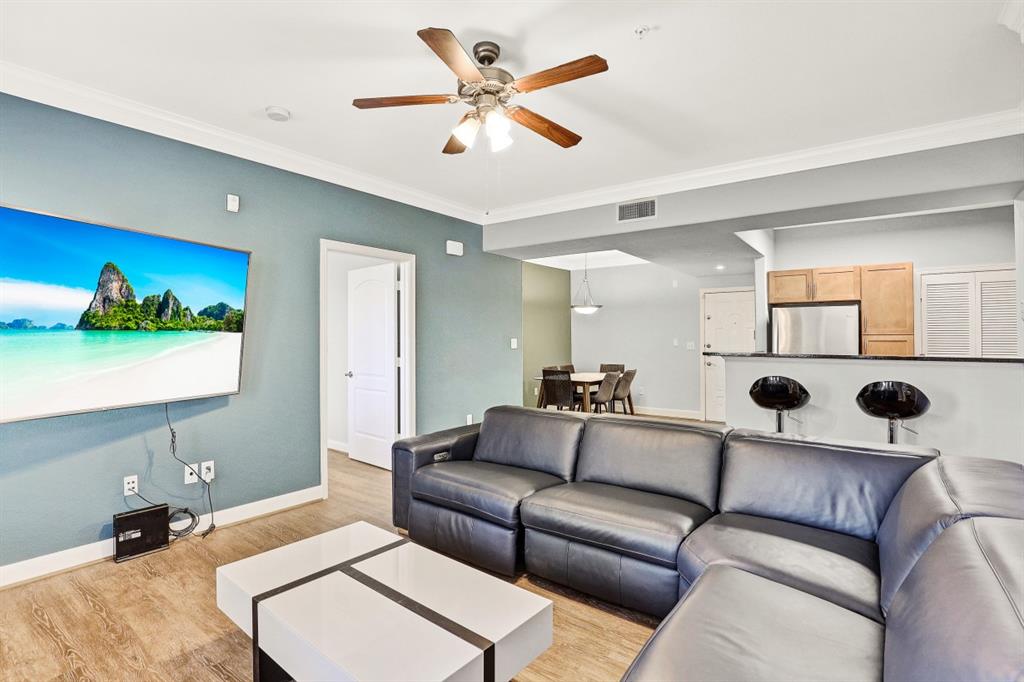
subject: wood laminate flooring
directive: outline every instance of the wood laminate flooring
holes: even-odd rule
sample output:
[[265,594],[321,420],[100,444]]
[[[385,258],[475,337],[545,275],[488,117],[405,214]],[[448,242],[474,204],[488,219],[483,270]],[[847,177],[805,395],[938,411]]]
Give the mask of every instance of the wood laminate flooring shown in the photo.
[[[173,543],[168,550],[121,564],[105,561],[0,591],[0,678],[3,682],[53,680],[189,680],[251,680],[251,640],[216,608],[215,567],[362,519],[391,531],[390,473],[349,459],[344,453],[330,453],[330,499],[218,529],[206,539],[190,538]],[[554,602],[554,644],[515,679],[519,680],[618,680],[656,626],[654,619],[609,605],[538,578],[522,575],[513,582]]]

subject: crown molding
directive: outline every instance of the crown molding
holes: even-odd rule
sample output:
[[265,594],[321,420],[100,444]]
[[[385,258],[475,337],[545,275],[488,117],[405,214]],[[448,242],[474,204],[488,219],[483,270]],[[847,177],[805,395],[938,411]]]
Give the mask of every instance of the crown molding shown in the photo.
[[1015,135],[1024,134],[1024,108],[1009,110],[785,153],[585,191],[493,210],[484,219],[483,224],[488,225],[668,194],[838,165]]
[[289,171],[481,225],[496,224],[521,219],[767,177],[1024,133],[1024,109],[1020,108],[812,148],[574,193],[513,205],[487,212],[347,167],[118,96],[8,62],[0,61],[0,91],[30,100]]
[[480,211],[426,192],[276,145],[138,102],[4,61],[0,61],[0,91],[19,97],[270,166],[481,225],[484,214]]

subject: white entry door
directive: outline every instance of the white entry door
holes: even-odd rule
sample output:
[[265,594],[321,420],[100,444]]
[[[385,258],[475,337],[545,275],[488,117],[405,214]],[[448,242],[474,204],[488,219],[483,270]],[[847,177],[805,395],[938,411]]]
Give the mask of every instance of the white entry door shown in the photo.
[[[718,352],[753,352],[755,348],[755,314],[754,291],[708,292],[704,294],[704,350]],[[705,420],[710,421],[725,421],[725,386],[724,359],[716,356],[703,356]]]
[[397,334],[396,263],[387,264],[353,270],[348,273],[348,369],[346,375],[348,383],[348,440],[350,457],[386,469],[391,469],[391,448],[398,432]]

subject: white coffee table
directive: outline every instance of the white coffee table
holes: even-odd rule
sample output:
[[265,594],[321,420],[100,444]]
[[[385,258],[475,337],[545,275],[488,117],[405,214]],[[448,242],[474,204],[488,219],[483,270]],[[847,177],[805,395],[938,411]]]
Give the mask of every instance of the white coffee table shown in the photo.
[[217,568],[217,606],[253,639],[254,679],[258,682],[274,682],[280,679],[311,680],[483,680],[487,682],[510,679],[550,646],[552,639],[552,605],[550,601],[364,522],[359,522]]

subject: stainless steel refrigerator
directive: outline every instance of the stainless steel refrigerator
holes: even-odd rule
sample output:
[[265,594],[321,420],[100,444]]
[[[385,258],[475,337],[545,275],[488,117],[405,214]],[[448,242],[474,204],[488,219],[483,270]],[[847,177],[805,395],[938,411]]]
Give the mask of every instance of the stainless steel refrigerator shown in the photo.
[[782,354],[821,354],[856,355],[860,353],[860,313],[858,304],[825,305],[777,306],[771,308],[771,330],[772,352]]

